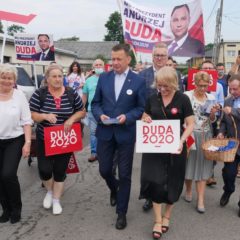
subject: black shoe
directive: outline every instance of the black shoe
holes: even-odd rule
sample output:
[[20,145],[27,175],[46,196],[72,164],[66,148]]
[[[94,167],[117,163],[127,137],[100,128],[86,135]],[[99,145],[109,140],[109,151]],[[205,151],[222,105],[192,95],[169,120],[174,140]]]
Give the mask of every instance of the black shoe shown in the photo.
[[239,207],[238,213],[238,217],[240,217],[240,209]]
[[114,192],[112,191],[110,195],[110,205],[114,207],[115,205],[116,207],[117,201],[117,196],[116,192]]
[[5,212],[4,210],[0,218],[0,223],[4,223],[9,221],[10,216],[9,212],[5,210]]
[[147,199],[142,207],[143,209],[143,211],[148,212],[151,208],[152,210],[153,205],[151,200],[149,199]]
[[227,204],[229,201],[229,199],[232,193],[226,192],[224,192],[220,200],[220,206],[224,207],[226,204],[227,206]]
[[118,216],[115,227],[116,227],[116,229],[120,230],[124,229],[127,225],[126,215],[124,214],[118,214]]
[[10,221],[13,225],[14,224],[20,221],[21,217],[21,211],[19,210],[17,211],[13,211],[10,216]]

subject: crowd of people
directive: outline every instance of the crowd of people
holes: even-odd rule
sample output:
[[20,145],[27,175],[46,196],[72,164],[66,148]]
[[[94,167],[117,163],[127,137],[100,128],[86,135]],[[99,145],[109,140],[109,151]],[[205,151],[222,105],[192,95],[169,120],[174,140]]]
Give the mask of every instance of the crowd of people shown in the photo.
[[[6,117],[0,119],[0,201],[2,208],[1,223],[9,221],[15,223],[20,221],[22,207],[20,186],[17,176],[17,171],[21,156],[26,157],[30,154],[32,123],[37,123],[36,133],[37,141],[37,155],[39,176],[46,190],[46,194],[43,200],[43,208],[48,209],[52,208],[53,215],[59,215],[63,211],[60,200],[64,189],[64,182],[71,153],[46,156],[44,142],[44,128],[57,125],[63,125],[66,132],[70,130],[73,124],[87,118],[90,134],[91,154],[87,161],[92,162],[98,161],[100,174],[105,181],[110,193],[110,205],[116,208],[117,217],[115,227],[120,230],[127,226],[127,214],[131,188],[131,179],[136,137],[136,121],[141,120],[147,124],[155,120],[179,119],[180,123],[180,142],[174,154],[168,153],[142,153],[139,199],[146,199],[142,209],[147,212],[153,207],[154,217],[154,223],[152,231],[152,239],[160,239],[163,233],[168,232],[174,203],[178,201],[185,185],[184,199],[188,202],[192,202],[192,182],[195,181],[197,198],[196,209],[201,215],[206,211],[205,194],[206,185],[216,184],[214,177],[214,162],[205,159],[201,146],[203,142],[215,136],[220,139],[226,137],[240,137],[240,81],[239,68],[240,62],[238,58],[228,77],[224,71],[224,65],[220,63],[215,67],[211,61],[204,61],[201,66],[201,70],[194,76],[195,89],[187,91],[187,78],[183,79],[172,58],[168,56],[169,49],[165,43],[159,43],[154,46],[152,53],[152,66],[145,69],[138,65],[134,72],[129,66],[131,59],[130,55],[131,47],[126,44],[118,44],[112,48],[112,71],[104,72],[104,62],[100,59],[96,59],[93,63],[90,76],[84,76],[80,64],[76,61],[72,63],[66,77],[61,66],[55,63],[50,64],[45,73],[44,86],[36,90],[31,97],[29,104],[21,91],[15,88],[17,76],[16,69],[7,64],[0,65],[0,113]],[[240,161],[240,154],[239,149],[233,162],[225,163],[223,169],[224,191],[220,200],[220,206],[225,206],[228,202],[231,195],[235,190],[235,181],[238,171],[238,165]],[[211,81],[210,75],[203,70],[217,70],[218,76],[216,91],[212,92],[207,91]],[[187,146],[187,140],[191,135],[195,142],[191,147]],[[233,128],[232,117],[237,125],[237,136]],[[238,214],[240,218],[240,200]],[[116,177],[116,166],[119,172]],[[166,205],[162,212],[162,204]]]

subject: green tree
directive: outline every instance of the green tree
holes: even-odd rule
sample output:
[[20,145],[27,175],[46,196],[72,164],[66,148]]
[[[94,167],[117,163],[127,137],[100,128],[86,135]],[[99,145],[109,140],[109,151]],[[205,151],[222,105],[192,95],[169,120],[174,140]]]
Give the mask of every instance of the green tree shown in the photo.
[[131,60],[130,65],[131,67],[135,67],[137,62],[136,60],[135,53],[134,55],[133,51],[130,52]]
[[208,43],[210,44],[205,45],[205,51],[207,51],[211,49],[213,49],[214,44],[212,43]]
[[14,36],[15,33],[23,33],[25,32],[25,28],[19,25],[14,24],[10,26],[7,28],[7,31],[8,35],[13,36]]
[[104,36],[104,41],[119,41],[120,43],[124,43],[123,31],[122,22],[121,16],[119,12],[115,11],[115,12],[111,14],[105,26],[107,29],[107,35]]
[[62,38],[57,41],[80,41],[80,38],[76,36],[72,36],[74,37],[64,38]]
[[[121,15],[119,12],[115,11],[115,12],[111,14],[105,26],[107,29],[107,35],[104,36],[104,41],[117,41],[120,43],[124,43],[123,29]],[[131,59],[130,66],[133,67],[136,65],[136,59],[134,54],[131,50],[131,54],[130,52]]]
[[3,29],[3,25],[1,21],[0,22],[0,33],[4,33]]

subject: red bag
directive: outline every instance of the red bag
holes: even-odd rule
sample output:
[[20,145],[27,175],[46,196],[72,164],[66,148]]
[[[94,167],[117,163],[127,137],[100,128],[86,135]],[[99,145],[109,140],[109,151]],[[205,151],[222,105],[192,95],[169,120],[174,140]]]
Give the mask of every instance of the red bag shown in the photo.
[[73,153],[70,158],[70,160],[68,164],[68,167],[66,173],[69,174],[80,173],[80,172],[77,161],[76,160],[74,153]]

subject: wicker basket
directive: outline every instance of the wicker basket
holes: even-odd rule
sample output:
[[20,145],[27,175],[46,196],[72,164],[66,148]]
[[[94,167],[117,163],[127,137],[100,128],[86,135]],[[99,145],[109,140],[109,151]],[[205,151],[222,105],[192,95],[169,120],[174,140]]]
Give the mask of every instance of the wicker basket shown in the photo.
[[[203,152],[206,159],[208,160],[226,162],[233,162],[235,158],[236,153],[238,149],[239,143],[238,139],[234,138],[228,138],[220,139],[214,138],[203,142],[202,147]],[[212,145],[218,147],[225,146],[227,145],[229,140],[234,141],[235,143],[235,147],[229,150],[220,152],[221,151],[210,151],[209,152],[208,147]],[[231,116],[235,130],[235,137],[237,137],[237,131],[236,124],[232,116]]]
[[[205,158],[208,160],[218,161],[227,162],[233,162],[235,158],[236,153],[238,148],[239,143],[237,139],[233,138],[218,139],[214,138],[207,141],[202,144],[202,148],[204,153]],[[229,140],[231,140],[235,142],[235,147],[227,151],[220,152],[216,151],[211,151],[207,150],[209,146],[213,145],[214,146],[218,147],[225,146],[227,145]]]

